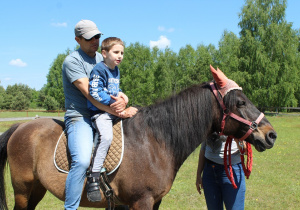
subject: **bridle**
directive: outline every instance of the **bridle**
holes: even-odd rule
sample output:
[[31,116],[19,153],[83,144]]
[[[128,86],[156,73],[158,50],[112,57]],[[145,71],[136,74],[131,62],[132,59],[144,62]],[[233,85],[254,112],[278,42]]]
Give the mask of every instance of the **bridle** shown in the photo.
[[[224,131],[226,120],[228,116],[233,118],[238,121],[247,125],[249,125],[249,129],[248,130],[238,141],[241,148],[240,149],[241,159],[244,172],[246,177],[249,178],[252,168],[252,152],[251,145],[248,141],[247,143],[247,169],[245,166],[244,161],[244,157],[245,151],[243,145],[243,140],[245,140],[252,132],[258,128],[258,125],[265,115],[261,112],[257,119],[254,121],[250,121],[240,117],[228,110],[225,106],[223,100],[223,98],[218,97],[218,92],[219,92],[216,87],[214,82],[210,82],[210,86],[216,98],[220,105],[223,110],[223,116],[221,124],[221,131],[219,135],[224,135]],[[226,174],[235,189],[237,188],[234,181],[231,164],[231,145],[232,139],[235,137],[231,136],[228,136],[226,142],[224,150],[224,165]],[[227,167],[227,155],[229,160],[229,164]],[[228,172],[228,168],[229,166],[229,170]]]
[[223,100],[223,98],[218,97],[218,91],[216,88],[215,84],[212,82],[210,84],[212,90],[220,105],[223,110],[223,118],[221,124],[221,131],[220,135],[224,135],[223,133],[225,126],[225,121],[227,117],[228,116],[229,116],[235,119],[240,122],[245,123],[243,124],[249,125],[249,129],[248,130],[243,137],[239,139],[239,141],[243,141],[244,140],[256,129],[257,129],[258,125],[264,116],[265,115],[261,112],[257,119],[254,121],[250,121],[240,117],[237,115],[229,111],[225,106]]

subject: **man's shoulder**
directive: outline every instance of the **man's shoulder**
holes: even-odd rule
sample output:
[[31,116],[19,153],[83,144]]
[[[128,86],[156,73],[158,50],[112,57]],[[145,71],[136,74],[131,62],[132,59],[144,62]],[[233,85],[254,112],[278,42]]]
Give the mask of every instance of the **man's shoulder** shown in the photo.
[[74,51],[68,55],[66,57],[64,61],[65,64],[72,62],[79,59],[80,57],[80,56],[77,50],[75,51]]
[[83,60],[81,61],[88,60],[86,61],[92,60],[96,60],[97,63],[101,62],[103,59],[102,55],[98,52],[96,52],[96,54],[95,58],[92,58],[86,55],[82,50],[78,49],[74,51],[68,55],[65,59],[65,61],[72,61],[76,60],[78,61]]

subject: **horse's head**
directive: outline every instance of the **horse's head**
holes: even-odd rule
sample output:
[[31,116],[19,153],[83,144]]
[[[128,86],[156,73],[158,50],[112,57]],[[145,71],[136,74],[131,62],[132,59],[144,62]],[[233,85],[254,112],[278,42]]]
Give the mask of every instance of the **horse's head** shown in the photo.
[[[222,113],[220,127],[221,132],[225,135],[232,136],[237,139],[244,139],[255,146],[256,150],[260,152],[264,151],[273,147],[274,143],[276,139],[277,135],[271,124],[269,122],[264,116],[253,104],[242,92],[240,87],[233,81],[228,79],[219,69],[215,70],[211,65],[211,70],[216,83],[216,87],[215,91],[214,89],[215,85],[211,85],[219,102],[222,109]],[[217,94],[216,89],[217,89],[219,94]]]

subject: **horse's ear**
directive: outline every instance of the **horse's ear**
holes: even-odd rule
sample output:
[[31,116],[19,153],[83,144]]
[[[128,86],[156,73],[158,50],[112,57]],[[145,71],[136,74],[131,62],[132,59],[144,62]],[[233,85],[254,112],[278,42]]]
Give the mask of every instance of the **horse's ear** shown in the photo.
[[225,86],[226,86],[226,85],[228,81],[228,79],[222,71],[221,71],[218,67],[216,71],[212,66],[211,64],[210,67],[210,68],[214,79],[219,86],[221,88]]

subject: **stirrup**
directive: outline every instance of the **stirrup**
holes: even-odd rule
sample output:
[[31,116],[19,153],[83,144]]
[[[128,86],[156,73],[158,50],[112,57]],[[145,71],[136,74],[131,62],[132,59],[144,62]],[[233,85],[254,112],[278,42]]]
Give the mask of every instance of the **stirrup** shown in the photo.
[[99,177],[92,177],[91,175],[87,177],[86,189],[87,191],[87,197],[89,201],[94,202],[101,201],[102,197],[101,198],[100,188]]

